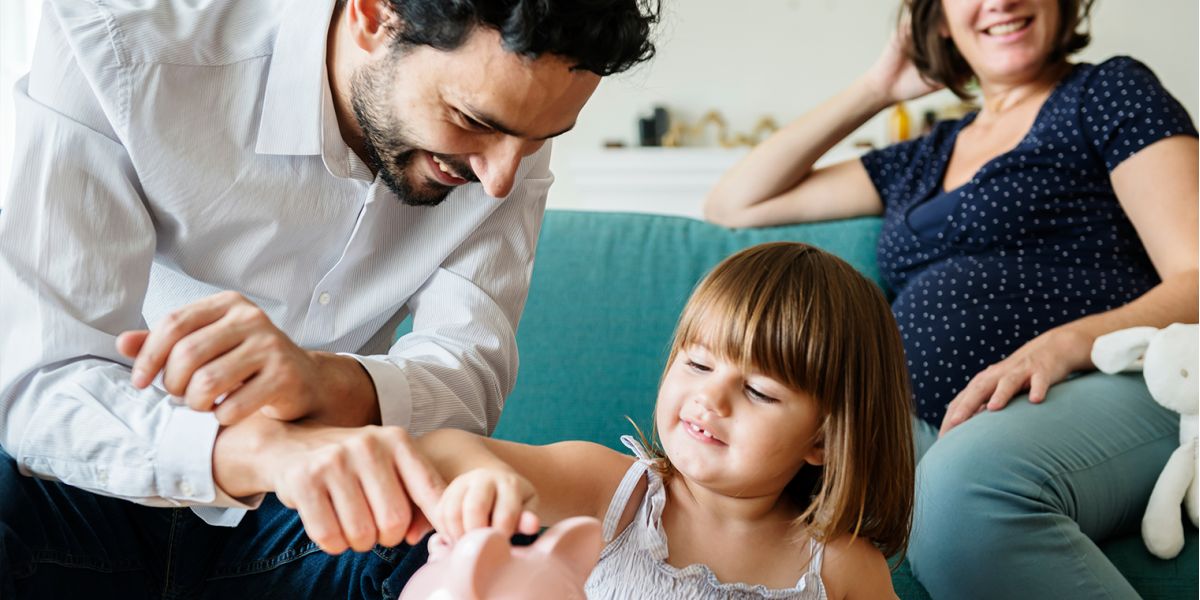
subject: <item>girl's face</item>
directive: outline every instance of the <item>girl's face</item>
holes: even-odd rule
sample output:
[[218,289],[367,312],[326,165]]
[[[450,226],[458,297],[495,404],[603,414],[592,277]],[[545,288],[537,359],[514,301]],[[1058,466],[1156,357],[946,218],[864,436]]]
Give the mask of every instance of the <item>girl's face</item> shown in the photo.
[[780,493],[805,463],[823,464],[823,452],[817,441],[821,419],[816,401],[809,396],[761,374],[743,372],[739,365],[720,359],[702,344],[691,344],[679,349],[663,380],[656,405],[656,425],[666,454],[674,468],[689,480],[726,496],[751,497]]
[[1054,48],[1061,17],[1058,0],[941,0],[944,18],[940,33],[950,38],[982,83],[1018,83],[1029,81],[1038,76]]

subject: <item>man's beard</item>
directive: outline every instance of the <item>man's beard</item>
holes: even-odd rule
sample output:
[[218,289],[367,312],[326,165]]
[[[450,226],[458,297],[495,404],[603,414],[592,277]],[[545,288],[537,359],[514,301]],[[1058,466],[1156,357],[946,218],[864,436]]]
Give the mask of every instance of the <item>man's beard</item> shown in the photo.
[[[351,106],[364,137],[365,160],[392,193],[403,203],[412,206],[436,206],[445,200],[454,187],[445,185],[422,175],[416,175],[422,182],[414,185],[408,173],[414,169],[414,162],[420,151],[412,141],[405,124],[388,110],[386,91],[393,81],[399,50],[393,49],[386,59],[361,67],[351,78]],[[442,155],[436,155],[468,181],[479,181],[469,165]]]

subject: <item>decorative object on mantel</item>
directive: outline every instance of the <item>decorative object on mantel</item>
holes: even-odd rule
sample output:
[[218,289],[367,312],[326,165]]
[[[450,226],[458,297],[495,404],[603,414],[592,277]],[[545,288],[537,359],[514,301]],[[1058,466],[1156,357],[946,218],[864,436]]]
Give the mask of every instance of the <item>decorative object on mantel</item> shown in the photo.
[[896,143],[908,140],[911,134],[911,119],[904,102],[901,101],[896,103],[889,112],[887,123],[887,139],[888,143]]
[[663,145],[662,140],[669,130],[670,124],[670,117],[668,112],[663,106],[654,106],[652,116],[645,118],[640,118],[638,122],[639,145],[643,147],[657,147]]
[[888,112],[885,127],[886,131],[885,140],[887,144],[900,142],[930,133],[938,121],[961,119],[969,113],[979,110],[979,106],[971,101],[957,100],[925,108],[923,113],[921,123],[917,124],[912,121],[904,102],[897,103]]
[[678,147],[683,146],[688,138],[695,138],[702,135],[709,125],[715,125],[717,132],[717,141],[721,147],[730,148],[741,146],[753,147],[764,138],[780,128],[771,116],[764,116],[755,125],[749,134],[735,133],[731,135],[726,121],[722,114],[715,110],[711,110],[706,113],[694,124],[687,124],[681,120],[675,119],[661,141],[661,145],[667,147]]
[[919,135],[922,136],[932,132],[934,126],[938,120],[935,111],[931,110],[926,110],[923,114],[921,129]]

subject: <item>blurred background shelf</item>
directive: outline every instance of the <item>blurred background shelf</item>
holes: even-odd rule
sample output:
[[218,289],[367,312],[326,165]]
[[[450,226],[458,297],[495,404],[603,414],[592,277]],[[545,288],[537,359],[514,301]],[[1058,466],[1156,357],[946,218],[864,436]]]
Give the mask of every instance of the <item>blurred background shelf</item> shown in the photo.
[[[568,163],[569,176],[574,186],[575,204],[559,208],[600,211],[635,212],[674,215],[702,219],[702,202],[721,175],[749,152],[747,147],[731,148],[690,147],[674,148],[647,147],[643,148],[617,148],[575,153]],[[851,150],[834,150],[817,163],[821,165],[857,156],[859,152]]]

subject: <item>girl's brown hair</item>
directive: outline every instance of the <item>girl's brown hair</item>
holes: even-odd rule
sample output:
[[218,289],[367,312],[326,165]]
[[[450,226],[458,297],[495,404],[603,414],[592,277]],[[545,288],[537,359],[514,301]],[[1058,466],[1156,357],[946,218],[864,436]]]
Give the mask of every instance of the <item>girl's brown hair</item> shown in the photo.
[[[970,97],[965,88],[975,75],[970,66],[949,37],[944,37],[940,32],[945,20],[941,0],[904,0],[900,18],[909,15],[911,30],[905,53],[924,78],[931,82],[944,85],[961,99]],[[1086,47],[1090,41],[1090,35],[1086,30],[1080,30],[1080,26],[1088,22],[1093,0],[1058,0],[1060,15],[1059,29],[1054,48],[1046,60],[1052,64],[1065,61],[1068,56]]]
[[780,242],[759,245],[740,251],[717,265],[697,286],[682,313],[671,348],[668,370],[682,347],[703,340],[717,356],[754,369],[815,399],[824,418],[818,441],[824,447],[825,463],[820,467],[805,465],[786,489],[796,504],[805,508],[797,523],[804,533],[824,542],[844,533],[869,538],[888,556],[903,552],[907,544],[913,504],[914,464],[909,386],[902,343],[891,310],[880,289],[838,257],[803,243]]

